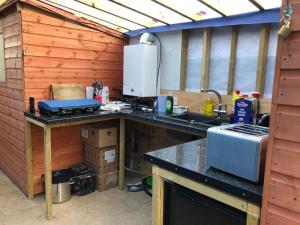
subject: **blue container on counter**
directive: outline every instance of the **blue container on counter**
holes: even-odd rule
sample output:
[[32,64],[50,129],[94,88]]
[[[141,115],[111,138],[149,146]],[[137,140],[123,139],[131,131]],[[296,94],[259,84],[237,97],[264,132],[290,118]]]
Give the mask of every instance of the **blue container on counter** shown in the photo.
[[160,112],[164,112],[162,113],[166,112],[166,107],[167,97],[169,96],[165,95],[161,95],[157,97],[157,111]]

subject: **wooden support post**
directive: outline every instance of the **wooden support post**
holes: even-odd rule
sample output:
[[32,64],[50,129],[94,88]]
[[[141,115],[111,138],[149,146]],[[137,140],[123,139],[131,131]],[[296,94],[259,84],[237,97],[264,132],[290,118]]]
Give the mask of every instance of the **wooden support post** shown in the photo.
[[181,58],[180,75],[180,91],[185,91],[186,87],[187,68],[188,54],[189,36],[189,30],[183,30],[182,33],[182,39],[181,54]]
[[46,202],[46,206],[47,214],[46,216],[48,220],[52,219],[52,178],[51,151],[51,128],[47,127],[44,127],[44,150],[45,178],[45,188]]
[[25,126],[26,146],[26,153],[27,171],[27,189],[28,199],[33,199],[34,195],[33,186],[33,175],[32,156],[32,147],[31,128],[31,123],[27,120],[26,119]]
[[235,74],[236,58],[236,54],[238,37],[238,33],[239,27],[237,26],[233,26],[232,29],[231,45],[230,56],[229,69],[228,82],[227,93],[228,95],[232,95],[234,87]]
[[152,202],[152,224],[155,225],[163,225],[163,221],[164,217],[163,215],[164,205],[164,182],[163,177],[159,176],[158,173],[159,168],[155,166],[152,167],[153,181],[153,186],[152,191],[153,189]]
[[208,88],[209,78],[210,57],[211,45],[211,28],[206,28],[204,29],[203,38],[203,45],[202,58],[201,77],[201,89],[206,89]]
[[261,26],[260,35],[260,42],[259,47],[258,62],[257,66],[256,85],[256,91],[261,93],[262,96],[264,93],[265,80],[266,70],[267,60],[268,50],[269,40],[271,25],[269,24],[264,24]]
[[125,118],[121,116],[120,119],[120,125],[119,146],[119,188],[120,190],[124,190],[125,184],[124,185],[125,167]]
[[259,225],[260,217],[260,208],[257,206],[250,203],[248,203],[247,208],[247,225]]

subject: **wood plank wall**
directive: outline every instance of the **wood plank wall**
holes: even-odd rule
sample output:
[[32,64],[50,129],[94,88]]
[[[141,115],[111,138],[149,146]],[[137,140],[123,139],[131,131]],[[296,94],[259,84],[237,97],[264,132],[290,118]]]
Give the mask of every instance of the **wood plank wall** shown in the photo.
[[[22,16],[22,24],[24,63],[25,101],[27,109],[29,96],[34,96],[37,101],[50,98],[49,87],[51,83],[81,83],[85,86],[91,86],[95,79],[102,81],[111,88],[122,88],[123,47],[127,42],[127,40],[108,35],[76,24],[68,22],[49,14],[27,6],[21,10]],[[53,170],[64,168],[78,162],[82,161],[82,147],[80,141],[80,130],[79,126],[53,129],[52,135],[53,151],[52,158]],[[43,160],[43,152],[42,129],[34,127],[32,131],[33,159],[34,191],[36,194],[43,190],[40,178],[44,171]],[[112,96],[118,94],[110,90]]]
[[68,22],[29,8],[22,9],[22,24],[24,56],[25,94],[26,101],[30,96],[34,96],[39,100],[49,98],[49,85],[52,83],[81,83],[85,86],[90,86],[95,79],[99,79],[111,88],[122,88],[123,47],[126,42],[124,40]]
[[[272,117],[266,168],[263,198],[263,205],[261,225],[300,225],[300,128],[300,66],[299,62],[300,56],[300,0],[291,0],[293,10],[291,26],[292,32],[287,39],[279,38],[276,63],[276,72],[273,91],[272,108]],[[287,0],[283,0],[283,6],[287,5]]]
[[0,19],[0,32],[3,32],[4,39],[5,57],[5,64],[6,82],[0,82],[0,160],[0,168],[20,189],[25,190],[26,184],[26,171],[25,150],[24,119],[23,115],[24,105],[24,96],[23,87],[24,83],[23,79],[21,45],[21,38],[20,31],[21,26],[20,13],[16,12]]

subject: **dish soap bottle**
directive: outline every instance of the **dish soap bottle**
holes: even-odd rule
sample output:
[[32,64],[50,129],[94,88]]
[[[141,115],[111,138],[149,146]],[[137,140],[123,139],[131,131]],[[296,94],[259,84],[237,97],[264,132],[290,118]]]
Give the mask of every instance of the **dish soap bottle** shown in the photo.
[[234,114],[235,104],[236,100],[241,98],[240,94],[240,90],[236,89],[238,90],[234,90],[233,92],[232,99],[232,110]]
[[208,96],[206,101],[204,103],[204,114],[210,116],[214,115],[213,114],[213,102],[210,96]]
[[174,100],[173,102],[173,96],[167,96],[166,101],[166,114],[172,114],[173,112],[173,104]]

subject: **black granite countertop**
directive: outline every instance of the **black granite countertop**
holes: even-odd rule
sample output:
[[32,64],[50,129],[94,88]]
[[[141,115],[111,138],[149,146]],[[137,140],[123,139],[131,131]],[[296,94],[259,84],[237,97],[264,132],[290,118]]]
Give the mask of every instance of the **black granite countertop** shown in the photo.
[[183,176],[196,181],[226,192],[242,199],[245,199],[258,205],[261,205],[262,197],[262,191],[263,187],[262,184],[256,184],[238,177],[228,174],[212,168],[208,168],[206,161],[206,139],[202,139],[200,140],[194,141],[179,145],[174,146],[151,152],[145,154],[144,158],[151,163],[167,170]]
[[101,118],[106,118],[110,117],[123,116],[127,119],[130,119],[142,122],[146,122],[150,123],[154,125],[159,125],[167,127],[167,128],[176,129],[183,132],[190,133],[197,135],[197,136],[206,137],[207,129],[211,126],[207,125],[192,124],[184,121],[175,120],[171,118],[165,114],[161,113],[157,113],[127,110],[124,110],[119,112],[107,111],[99,111],[92,113],[77,114],[67,115],[59,115],[61,116],[56,115],[50,116],[35,114],[35,115],[28,112],[23,113],[28,117],[45,124],[54,124],[68,122],[81,121],[94,119]]

